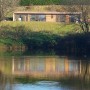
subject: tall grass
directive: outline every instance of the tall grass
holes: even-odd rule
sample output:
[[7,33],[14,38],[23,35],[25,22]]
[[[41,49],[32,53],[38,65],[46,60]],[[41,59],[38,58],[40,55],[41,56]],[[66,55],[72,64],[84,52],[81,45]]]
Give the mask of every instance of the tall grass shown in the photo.
[[32,31],[37,31],[35,32],[41,31],[52,32],[50,33],[57,34],[61,34],[59,35],[64,34],[71,33],[75,33],[79,31],[80,33],[80,29],[79,25],[75,24],[68,24],[53,22],[20,22],[16,21],[18,22],[2,22],[0,23],[0,27],[5,27],[3,28],[7,27],[5,28],[9,27],[7,28],[15,27],[16,28],[21,26],[26,27],[22,29],[25,29],[27,32],[27,30]]

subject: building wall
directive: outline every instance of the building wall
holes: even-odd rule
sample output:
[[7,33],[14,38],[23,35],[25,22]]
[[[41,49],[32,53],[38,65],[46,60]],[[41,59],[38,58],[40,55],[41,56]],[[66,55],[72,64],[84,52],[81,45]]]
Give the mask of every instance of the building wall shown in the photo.
[[60,15],[57,15],[56,17],[56,21],[59,22],[60,22]]
[[[70,23],[70,22],[74,22],[74,23],[76,22],[75,18],[77,18],[79,20],[80,19],[80,14],[72,14],[72,15],[69,15],[69,14],[58,14],[58,15],[51,15],[51,14],[48,14],[48,15],[46,14],[46,17],[45,20],[46,22],[64,22],[64,23]],[[27,14],[24,14],[24,13],[23,14],[13,14],[13,21],[30,21],[30,17],[31,17],[31,15],[27,13]],[[39,21],[39,20],[36,20],[36,21]],[[43,15],[45,15],[44,13]],[[78,16],[79,18],[77,18]],[[35,14],[38,15],[38,14]],[[77,17],[74,16],[77,16]],[[39,15],[40,15],[40,14]],[[41,15],[42,15],[42,14]],[[21,19],[20,18],[21,18]]]
[[56,22],[60,22],[69,23],[70,22],[70,18],[69,15],[62,15],[62,18],[61,15],[56,15]]
[[56,22],[56,15],[46,15],[46,22]]
[[69,23],[70,21],[70,16],[68,15],[66,15],[66,23]]
[[30,21],[31,15],[28,14],[28,21]]

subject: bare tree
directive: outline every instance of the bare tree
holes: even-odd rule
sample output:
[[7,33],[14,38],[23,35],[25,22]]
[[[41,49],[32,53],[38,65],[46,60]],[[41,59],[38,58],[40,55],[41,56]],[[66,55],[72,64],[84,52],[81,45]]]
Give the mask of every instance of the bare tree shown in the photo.
[[[64,5],[64,9],[68,11],[71,11],[71,12],[81,12],[82,14],[81,14],[81,18],[79,22],[79,24],[83,32],[89,32],[89,24],[90,22],[89,22],[89,18],[90,18],[90,0],[62,0]],[[66,1],[66,2],[65,1]],[[64,3],[65,2],[65,3]]]
[[2,21],[5,17],[6,14],[13,10],[16,5],[18,5],[19,0],[0,0],[0,21]]
[[81,29],[85,32],[89,32],[89,22],[88,19],[89,21],[89,17],[90,11],[89,13],[90,9],[90,6],[88,5],[80,5],[80,7],[82,14],[80,22],[80,25]]
[[89,20],[90,10],[90,6],[88,5],[67,5],[65,8],[68,10],[66,11],[77,12],[81,12],[81,17],[79,18],[81,18],[79,22],[79,24],[81,28],[82,31],[85,32],[89,32],[89,22],[90,24]]

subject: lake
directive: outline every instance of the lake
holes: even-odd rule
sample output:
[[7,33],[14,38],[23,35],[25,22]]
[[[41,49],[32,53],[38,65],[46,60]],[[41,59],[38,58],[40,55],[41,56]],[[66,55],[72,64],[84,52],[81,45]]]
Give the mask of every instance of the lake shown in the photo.
[[64,56],[52,55],[34,55],[36,56],[30,55],[21,55],[17,56],[0,56],[0,90],[90,90],[90,59],[88,58],[80,58]]

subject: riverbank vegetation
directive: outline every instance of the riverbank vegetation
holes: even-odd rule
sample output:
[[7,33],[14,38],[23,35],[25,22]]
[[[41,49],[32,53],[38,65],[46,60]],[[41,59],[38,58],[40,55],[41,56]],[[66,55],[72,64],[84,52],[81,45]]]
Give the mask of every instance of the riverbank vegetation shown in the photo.
[[89,0],[79,0],[81,1],[75,0],[68,0],[70,1],[64,0],[42,0],[44,1],[40,0],[34,0],[36,1],[30,0],[20,0],[20,5],[25,5],[23,6],[27,5],[25,6],[30,5],[52,5],[50,4],[54,5],[53,4],[59,5],[62,4],[66,5],[64,4],[72,3],[72,1],[74,5],[77,4],[79,3],[77,2],[84,4],[82,3],[86,4],[90,4]]
[[[0,44],[8,45],[12,45],[15,44],[13,45],[17,44],[15,45],[20,44],[20,45],[25,43],[21,40],[28,38],[26,39],[30,39],[33,40],[31,39],[38,41],[36,40],[40,41],[36,43],[40,43],[39,44],[46,40],[49,41],[53,40],[55,37],[56,36],[65,36],[69,34],[69,33],[73,33],[72,34],[79,32],[77,31],[80,31],[80,29],[78,25],[72,24],[67,24],[69,25],[64,24],[47,22],[1,22],[0,25]],[[39,40],[44,40],[42,41]]]
[[[11,46],[11,47],[16,45],[18,49],[19,46],[25,46],[28,50],[37,49],[43,49],[41,50],[52,49],[57,50],[59,52],[63,54],[63,53],[72,54],[89,54],[90,49],[89,45],[90,47],[90,35],[89,31],[88,33],[83,33],[78,24],[67,24],[55,23],[37,22],[1,22],[0,27],[0,43],[5,45],[9,47],[10,48],[9,46]],[[12,50],[14,50],[13,48]]]

